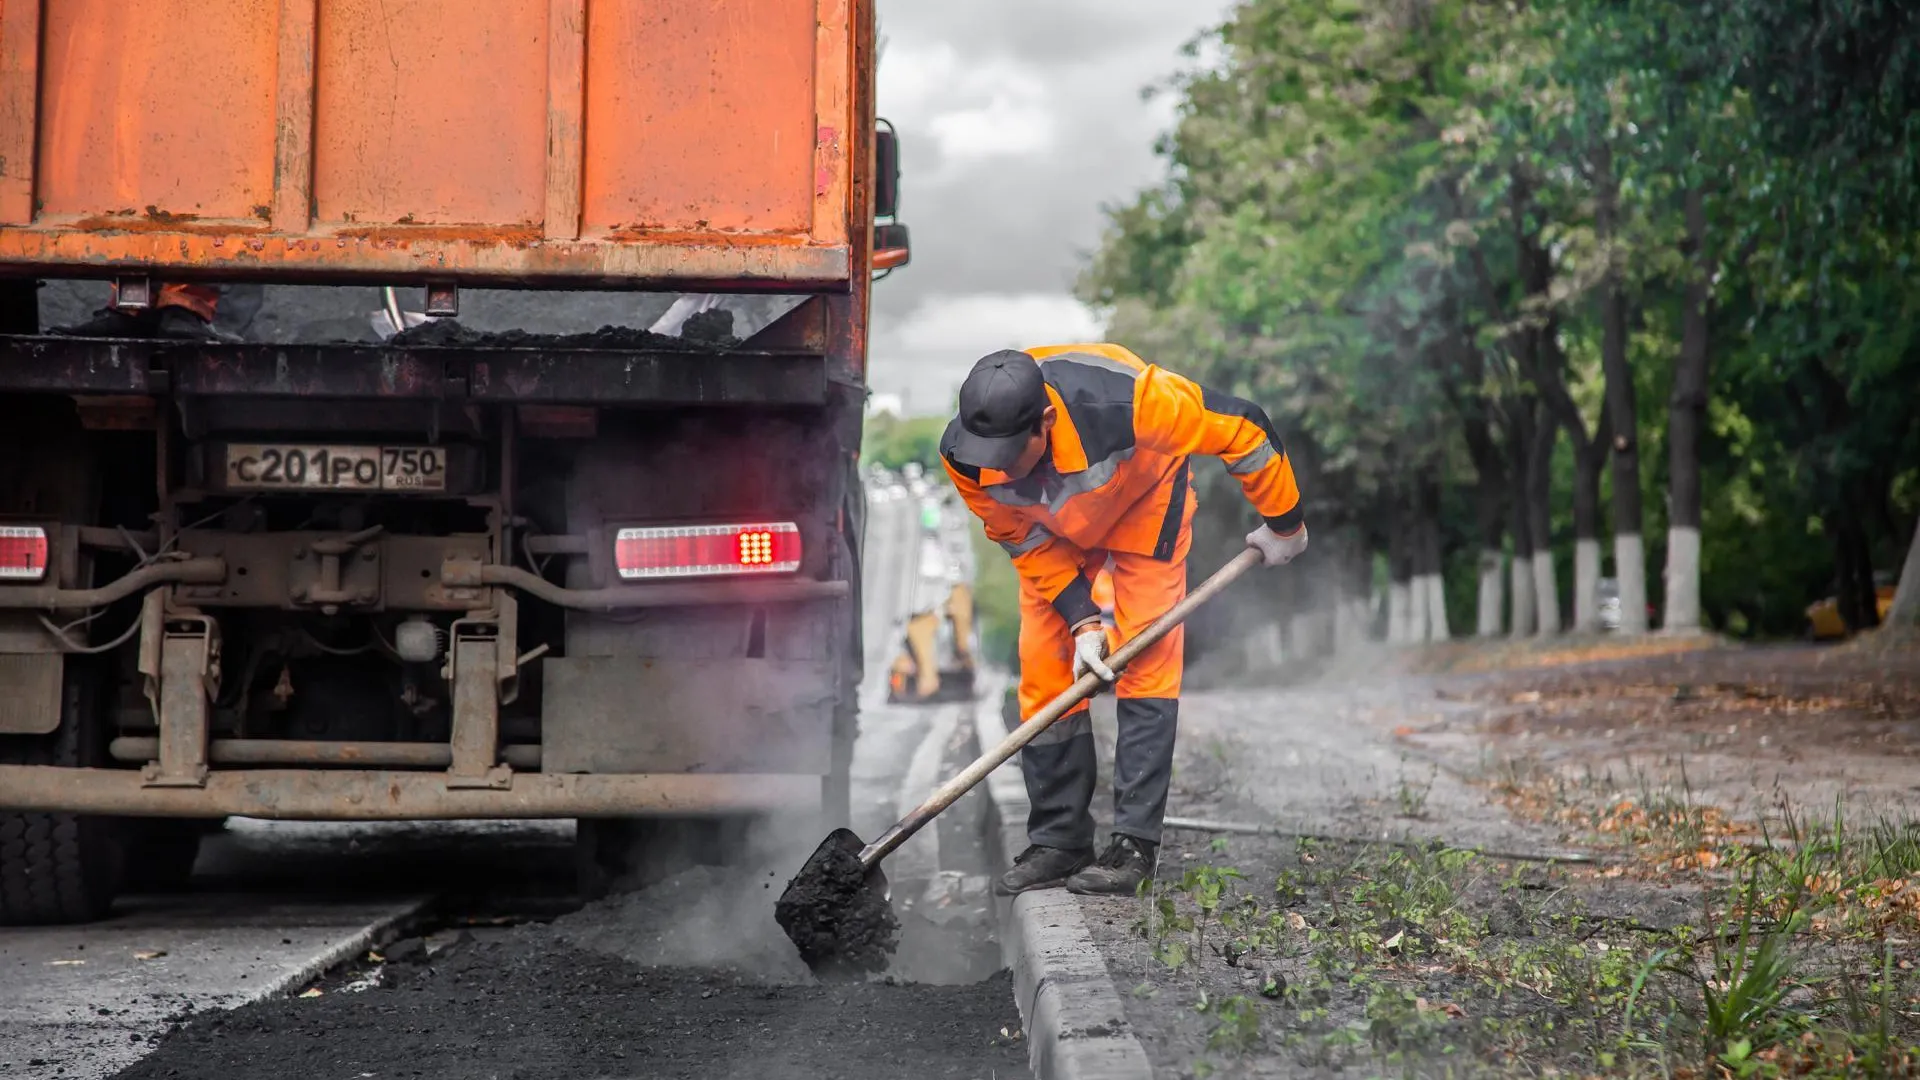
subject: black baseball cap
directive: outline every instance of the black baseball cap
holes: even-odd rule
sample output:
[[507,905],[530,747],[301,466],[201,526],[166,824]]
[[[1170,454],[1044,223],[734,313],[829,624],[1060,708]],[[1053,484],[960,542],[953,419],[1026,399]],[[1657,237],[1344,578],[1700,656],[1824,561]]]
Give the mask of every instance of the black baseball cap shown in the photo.
[[958,426],[952,448],[952,458],[965,465],[1002,470],[1018,462],[1040,422],[1049,401],[1037,361],[1026,352],[1003,349],[978,360],[959,389]]

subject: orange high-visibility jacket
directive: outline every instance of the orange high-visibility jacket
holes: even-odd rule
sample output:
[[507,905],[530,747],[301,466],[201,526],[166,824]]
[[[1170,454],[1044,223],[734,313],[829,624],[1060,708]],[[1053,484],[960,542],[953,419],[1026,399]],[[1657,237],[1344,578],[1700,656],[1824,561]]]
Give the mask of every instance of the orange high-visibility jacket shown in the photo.
[[1147,363],[1123,347],[1110,344],[1072,344],[1024,349],[1037,360],[1057,418],[1049,436],[1050,451],[1031,475],[1015,481],[1002,472],[959,464],[950,456],[958,420],[951,422],[940,448],[946,471],[988,535],[1009,553],[1016,568],[1073,627],[1100,616],[1083,566],[1088,551],[1107,550],[1171,559],[1189,498],[1189,455],[1220,456],[1255,509],[1276,532],[1289,535],[1303,524],[1295,478],[1279,436],[1260,407]]

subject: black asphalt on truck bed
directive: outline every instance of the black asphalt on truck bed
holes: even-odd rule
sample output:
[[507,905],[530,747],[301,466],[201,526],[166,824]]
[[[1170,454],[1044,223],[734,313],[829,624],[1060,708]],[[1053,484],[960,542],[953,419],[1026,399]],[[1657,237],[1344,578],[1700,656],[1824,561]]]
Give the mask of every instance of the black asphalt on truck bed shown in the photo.
[[1024,1043],[1007,973],[967,986],[896,985],[885,983],[780,985],[716,971],[646,967],[565,944],[545,927],[525,926],[483,940],[466,938],[428,959],[403,941],[382,970],[383,986],[350,992],[333,980],[319,997],[278,997],[229,1012],[206,1013],[175,1029],[147,1058],[117,1075],[125,1080],[283,1080],[292,1077],[554,1080],[602,1077],[726,1078],[1003,1078],[1028,1076]]

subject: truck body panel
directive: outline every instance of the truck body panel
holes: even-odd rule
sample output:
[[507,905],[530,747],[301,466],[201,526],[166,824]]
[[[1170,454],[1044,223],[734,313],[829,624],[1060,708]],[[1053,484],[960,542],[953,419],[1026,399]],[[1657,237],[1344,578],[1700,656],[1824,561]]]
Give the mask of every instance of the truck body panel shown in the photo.
[[113,0],[11,1],[0,7],[0,266],[91,277],[142,271],[175,280],[454,282],[733,290],[846,288],[854,274],[858,187],[866,163],[870,67],[856,58],[856,29],[871,13],[861,0],[651,0],[491,0],[480,15],[467,0],[157,0],[134,11]]

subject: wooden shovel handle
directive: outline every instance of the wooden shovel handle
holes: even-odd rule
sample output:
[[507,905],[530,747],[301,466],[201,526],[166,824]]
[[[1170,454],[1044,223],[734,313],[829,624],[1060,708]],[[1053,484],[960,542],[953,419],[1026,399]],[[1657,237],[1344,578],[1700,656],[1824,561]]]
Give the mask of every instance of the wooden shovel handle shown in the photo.
[[[933,793],[927,800],[862,850],[860,859],[869,870],[927,823],[1105,683],[1091,671],[1008,734],[1006,738]],[[1193,612],[1250,569],[1262,565],[1263,555],[1251,546],[1220,569],[1108,658],[1108,665],[1118,674],[1129,662],[1185,620]]]

